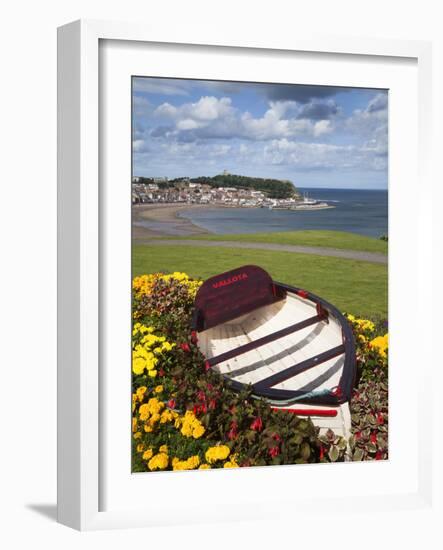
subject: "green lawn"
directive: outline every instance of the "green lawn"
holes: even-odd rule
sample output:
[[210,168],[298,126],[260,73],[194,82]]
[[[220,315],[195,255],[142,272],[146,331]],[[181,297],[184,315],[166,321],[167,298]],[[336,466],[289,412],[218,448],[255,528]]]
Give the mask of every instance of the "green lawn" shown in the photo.
[[360,316],[375,317],[387,317],[387,265],[336,258],[286,252],[247,249],[180,246],[134,245],[132,259],[133,275],[158,272],[184,271],[193,277],[205,278],[247,264],[256,264],[267,270],[275,280],[307,289],[329,301],[340,309]]
[[[388,243],[379,239],[368,237],[347,232],[332,231],[308,230],[298,231],[275,232],[247,234],[215,235],[211,234],[188,237],[180,237],[183,239],[191,239],[217,241],[238,241],[270,243],[293,245],[314,246],[341,249],[345,249],[371,252],[375,252],[387,254],[388,248]],[[175,239],[178,237],[169,237]]]

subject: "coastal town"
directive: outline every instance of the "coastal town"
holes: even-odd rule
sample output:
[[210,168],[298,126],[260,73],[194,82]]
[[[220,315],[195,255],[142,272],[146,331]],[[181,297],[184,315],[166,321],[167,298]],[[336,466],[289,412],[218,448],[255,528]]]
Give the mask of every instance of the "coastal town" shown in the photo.
[[135,176],[132,180],[132,204],[166,204],[199,205],[212,205],[218,207],[245,208],[262,208],[288,210],[313,210],[333,208],[330,204],[310,198],[307,194],[302,195],[295,190],[291,195],[283,198],[270,197],[268,192],[255,189],[230,186],[216,186],[204,181],[192,181],[189,177],[171,181],[166,177],[143,178]]

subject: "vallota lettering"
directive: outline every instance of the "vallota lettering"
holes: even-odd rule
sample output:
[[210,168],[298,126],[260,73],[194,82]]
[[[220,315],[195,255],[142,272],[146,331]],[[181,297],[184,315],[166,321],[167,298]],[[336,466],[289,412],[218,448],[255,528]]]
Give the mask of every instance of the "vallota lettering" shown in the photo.
[[222,287],[235,283],[248,278],[248,275],[245,273],[240,273],[242,274],[235,275],[229,278],[215,282],[212,286],[216,289]]

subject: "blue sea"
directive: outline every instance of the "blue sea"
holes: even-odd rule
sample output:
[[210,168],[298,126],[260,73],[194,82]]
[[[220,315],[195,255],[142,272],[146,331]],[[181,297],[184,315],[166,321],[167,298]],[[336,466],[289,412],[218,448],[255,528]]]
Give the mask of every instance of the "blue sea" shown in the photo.
[[309,198],[325,201],[336,208],[314,211],[302,211],[270,210],[266,208],[220,208],[185,210],[181,211],[179,215],[188,219],[196,225],[216,234],[252,233],[261,232],[272,232],[296,230],[330,230],[345,231],[373,237],[378,237],[388,233],[388,192],[377,190],[319,189],[298,188],[303,193],[307,191]]

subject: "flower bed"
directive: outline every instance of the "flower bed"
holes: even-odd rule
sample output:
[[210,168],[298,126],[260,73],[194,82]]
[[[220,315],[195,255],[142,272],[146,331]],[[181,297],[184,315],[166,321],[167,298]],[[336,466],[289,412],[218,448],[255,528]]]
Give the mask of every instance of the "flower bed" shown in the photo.
[[[205,359],[190,338],[189,328],[195,295],[201,282],[190,279],[185,273],[136,276],[133,282],[133,330],[132,395],[133,471],[183,470],[323,462],[343,460],[348,443],[331,432],[319,437],[318,430],[310,420],[282,411],[274,411],[263,400],[253,399],[249,391],[235,393],[220,375],[205,366]],[[359,381],[351,406],[354,433],[349,444],[349,455],[355,460],[387,458],[387,340],[381,339],[382,326],[348,316],[354,328],[357,341]]]

